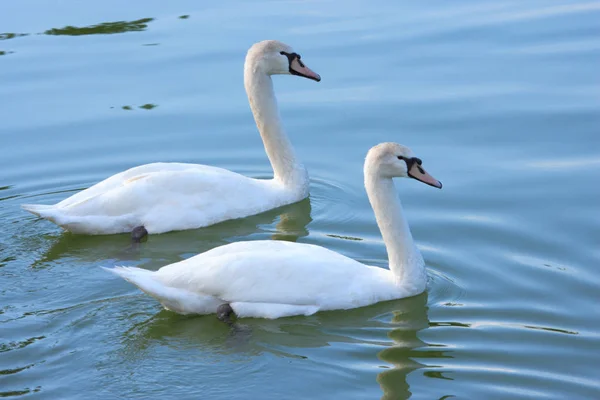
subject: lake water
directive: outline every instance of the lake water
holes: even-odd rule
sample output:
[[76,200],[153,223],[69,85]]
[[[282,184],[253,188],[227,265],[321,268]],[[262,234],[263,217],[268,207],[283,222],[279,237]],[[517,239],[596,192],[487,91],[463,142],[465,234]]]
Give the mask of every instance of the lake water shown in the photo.
[[[395,1],[240,1],[202,5],[197,2],[23,1],[0,4],[0,367],[0,397],[43,399],[178,399],[513,399],[600,399],[600,246],[600,187],[600,1],[399,2]],[[277,239],[319,244],[366,263],[387,267],[386,252],[363,188],[362,165],[367,149],[384,140],[409,145],[431,173],[445,184],[441,191],[407,180],[396,182],[410,225],[428,266],[428,291],[420,296],[359,309],[275,320],[246,319],[235,332],[212,316],[184,317],[161,309],[159,304],[126,282],[103,271],[99,266],[134,265],[152,270],[223,244],[240,240]],[[138,252],[127,250],[128,235],[92,237],[72,235],[19,209],[21,203],[53,204],[125,168],[156,161],[199,162],[262,178],[272,174],[247,102],[241,77],[245,52],[253,42],[276,38],[292,45],[324,80],[319,83],[287,76],[274,78],[285,128],[311,176],[311,199],[272,212],[204,229],[151,236]]]

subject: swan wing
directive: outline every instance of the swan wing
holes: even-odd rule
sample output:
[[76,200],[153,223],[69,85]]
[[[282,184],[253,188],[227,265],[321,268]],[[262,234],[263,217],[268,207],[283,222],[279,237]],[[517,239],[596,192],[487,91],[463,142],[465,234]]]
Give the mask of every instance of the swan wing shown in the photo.
[[375,300],[374,295],[381,295],[384,287],[389,289],[389,271],[374,267],[369,267],[354,260],[320,246],[279,241],[252,241],[234,243],[217,248],[184,261],[166,266],[155,272],[156,276],[164,285],[215,297],[231,303],[237,302],[300,305],[316,305],[322,309],[345,308],[367,304]]
[[179,172],[192,170],[212,172],[217,173],[221,171],[230,172],[223,169],[199,164],[181,163],[164,163],[158,162],[134,167],[111,176],[98,183],[63,200],[56,205],[56,207],[65,207],[73,205],[120,187],[130,181],[134,181],[138,178],[150,174],[162,172]]

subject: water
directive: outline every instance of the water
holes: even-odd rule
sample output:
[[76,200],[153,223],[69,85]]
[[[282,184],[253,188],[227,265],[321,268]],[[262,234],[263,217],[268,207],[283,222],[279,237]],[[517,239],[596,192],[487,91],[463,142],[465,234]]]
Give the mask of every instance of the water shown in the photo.
[[[579,1],[434,2],[403,4],[393,1],[250,1],[201,6],[195,2],[67,2],[20,1],[0,5],[0,246],[0,397],[44,399],[115,398],[210,399],[346,398],[425,399],[469,398],[600,399],[599,362],[598,264],[600,134],[600,2]],[[271,238],[319,244],[361,261],[386,268],[386,254],[362,185],[362,162],[369,147],[384,140],[408,144],[445,187],[439,191],[413,181],[396,182],[411,226],[428,266],[429,290],[421,296],[357,309],[270,321],[247,319],[238,331],[231,331],[212,316],[184,317],[162,310],[158,304],[127,283],[102,271],[98,266],[135,265],[152,270],[228,242]],[[21,203],[54,203],[128,167],[155,161],[201,162],[260,177],[272,174],[249,110],[242,83],[242,67],[246,49],[255,41],[273,37],[293,45],[309,66],[324,77],[321,83],[286,76],[275,79],[284,123],[298,152],[311,174],[311,198],[296,205],[205,229],[152,236],[138,253],[126,250],[127,235],[92,237],[71,235],[18,209]]]

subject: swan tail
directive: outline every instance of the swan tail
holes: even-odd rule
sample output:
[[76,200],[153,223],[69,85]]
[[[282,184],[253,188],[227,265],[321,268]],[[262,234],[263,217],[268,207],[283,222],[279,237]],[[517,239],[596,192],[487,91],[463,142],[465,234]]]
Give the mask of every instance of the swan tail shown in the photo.
[[168,296],[169,288],[157,281],[153,276],[153,272],[148,270],[132,267],[117,266],[113,268],[108,268],[102,267],[103,269],[112,273],[122,278],[138,287],[142,291],[151,296],[160,300],[162,298]]
[[77,224],[70,226],[69,223],[77,221],[72,221],[72,217],[68,216],[63,208],[52,205],[26,204],[22,204],[21,208],[37,216],[45,219],[54,223],[59,226],[63,227],[65,229],[72,230],[77,233]]
[[206,314],[216,312],[216,308],[222,303],[215,298],[211,296],[193,293],[183,289],[167,286],[158,279],[153,271],[132,267],[117,266],[113,268],[102,268],[122,278],[136,286],[145,293],[159,301],[166,309],[182,314]]
[[21,204],[21,208],[39,217],[50,219],[55,213],[56,209],[54,205],[27,204]]
[[55,205],[21,204],[21,208],[37,216],[52,222],[66,230],[78,234],[86,234],[90,235],[111,234],[130,232],[131,226],[136,226],[136,219],[130,214],[122,216],[90,215],[74,215],[70,207],[59,207]]

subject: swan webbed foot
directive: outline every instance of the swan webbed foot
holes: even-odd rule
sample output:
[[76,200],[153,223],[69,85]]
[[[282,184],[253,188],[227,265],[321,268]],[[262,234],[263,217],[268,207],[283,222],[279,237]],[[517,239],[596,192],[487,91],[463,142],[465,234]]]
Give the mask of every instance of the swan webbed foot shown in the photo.
[[148,232],[144,226],[142,225],[143,226],[138,226],[133,229],[131,233],[131,237],[132,243],[141,243],[142,239],[146,238],[148,234]]
[[218,307],[216,313],[217,318],[221,321],[226,323],[229,325],[233,324],[232,323],[231,318],[230,318],[232,314],[235,315],[234,311],[230,305],[230,304],[226,303],[219,306]]

